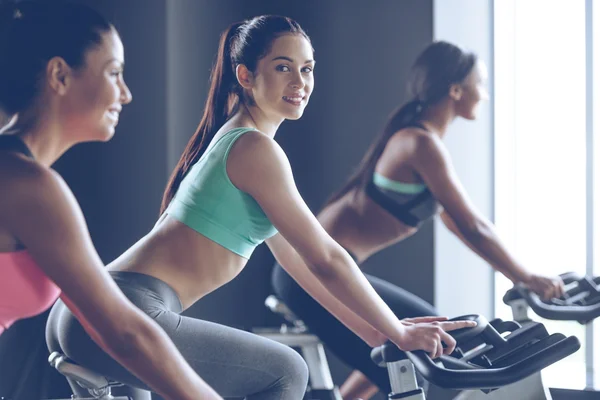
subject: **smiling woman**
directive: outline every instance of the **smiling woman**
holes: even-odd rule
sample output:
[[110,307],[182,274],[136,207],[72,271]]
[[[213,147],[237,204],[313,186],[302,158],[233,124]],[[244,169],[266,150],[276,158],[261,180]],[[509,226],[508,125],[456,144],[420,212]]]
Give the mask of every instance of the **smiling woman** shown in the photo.
[[95,11],[85,6],[67,3],[22,1],[0,5],[0,111],[12,120],[0,133],[0,281],[0,334],[17,320],[37,315],[48,309],[60,294],[96,342],[122,365],[168,399],[221,399],[192,370],[163,331],[124,297],[106,271],[91,241],[81,210],[69,188],[51,166],[64,152],[77,143],[108,140],[113,136],[121,107],[131,101],[131,94],[123,79],[124,49],[116,29]]

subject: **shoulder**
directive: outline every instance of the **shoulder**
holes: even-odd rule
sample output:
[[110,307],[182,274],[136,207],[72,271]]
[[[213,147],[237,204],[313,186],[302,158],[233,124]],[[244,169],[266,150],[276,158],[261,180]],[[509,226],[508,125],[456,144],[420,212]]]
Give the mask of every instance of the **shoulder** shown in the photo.
[[287,160],[285,153],[279,144],[271,137],[259,131],[249,131],[240,136],[233,145],[230,152],[229,159],[233,158],[235,161],[251,161],[255,164],[259,165],[265,163],[279,162]]
[[235,142],[230,152],[227,163],[227,173],[234,186],[243,191],[256,195],[264,189],[272,189],[274,184],[281,188],[287,183],[293,181],[291,166],[285,153],[278,143],[272,138],[261,132],[253,131],[244,134]]
[[44,166],[35,161],[17,154],[12,154],[0,157],[0,184],[3,188],[3,199],[15,205],[22,204],[28,200],[32,199],[45,200],[51,200],[54,196],[62,194],[68,189],[67,185],[59,174],[52,169]]
[[388,154],[402,155],[405,160],[420,153],[432,151],[439,147],[441,143],[441,141],[437,135],[424,129],[417,127],[407,127],[397,131],[391,135],[385,147]]

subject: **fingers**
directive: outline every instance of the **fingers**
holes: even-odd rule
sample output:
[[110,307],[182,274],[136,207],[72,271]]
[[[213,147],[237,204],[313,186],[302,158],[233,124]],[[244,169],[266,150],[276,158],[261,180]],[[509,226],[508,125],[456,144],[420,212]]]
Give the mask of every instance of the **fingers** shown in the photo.
[[565,292],[565,287],[564,283],[560,277],[557,280],[557,297],[564,297],[566,293]]
[[[440,340],[443,341],[446,345],[446,349],[442,348],[443,352],[444,353],[449,354],[453,352],[456,346],[456,340],[449,334],[445,331],[444,330],[440,330]],[[441,355],[443,353],[440,353],[440,357]]]
[[443,353],[444,351],[444,347],[442,343],[440,338],[437,338],[436,343],[436,351],[435,358],[439,358]]
[[439,324],[441,328],[445,331],[451,331],[459,329],[467,328],[471,328],[477,326],[477,323],[474,321],[447,321],[443,322],[440,322]]
[[544,300],[547,301],[553,298],[563,297],[565,293],[564,283],[560,277],[551,278],[541,277],[537,277],[531,284],[530,288]]
[[548,300],[552,299],[554,295],[554,287],[552,286],[546,286],[543,291],[543,299],[547,301]]
[[447,321],[449,317],[428,316],[423,317],[407,318],[406,318],[402,320],[413,324],[418,323],[425,323],[436,322]]
[[429,352],[429,354],[430,358],[435,359],[439,358],[442,354],[443,354],[444,350],[441,340],[439,336],[434,336],[432,344],[433,350]]

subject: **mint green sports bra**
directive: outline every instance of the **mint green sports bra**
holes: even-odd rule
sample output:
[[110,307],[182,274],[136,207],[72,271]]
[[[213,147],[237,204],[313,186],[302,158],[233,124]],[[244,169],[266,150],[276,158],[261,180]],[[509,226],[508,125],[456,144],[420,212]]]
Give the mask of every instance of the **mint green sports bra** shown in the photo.
[[229,250],[245,258],[249,258],[256,247],[264,241],[278,232],[269,220],[257,202],[248,194],[236,188],[227,175],[226,164],[229,153],[235,141],[245,133],[257,130],[253,128],[235,128],[225,133],[207,149],[198,162],[193,165],[185,177],[166,211],[171,216],[199,233]]

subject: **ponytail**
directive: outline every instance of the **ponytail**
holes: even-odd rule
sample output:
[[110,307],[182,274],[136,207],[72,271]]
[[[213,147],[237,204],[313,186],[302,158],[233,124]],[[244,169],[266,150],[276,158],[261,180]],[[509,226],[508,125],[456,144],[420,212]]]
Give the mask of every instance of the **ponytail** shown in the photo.
[[183,179],[191,167],[199,160],[214,137],[219,128],[236,112],[241,92],[235,73],[236,66],[232,63],[231,49],[234,39],[243,23],[233,23],[221,36],[217,55],[210,79],[210,88],[202,119],[196,131],[188,143],[170,178],[163,196],[160,212],[161,214],[165,211],[178,189]]
[[325,205],[328,205],[336,201],[355,188],[365,188],[368,183],[372,178],[376,165],[384,150],[390,138],[397,132],[417,122],[425,105],[419,100],[414,100],[405,104],[394,112],[389,118],[379,138],[370,146],[355,172],[350,177],[344,185],[328,199]]

